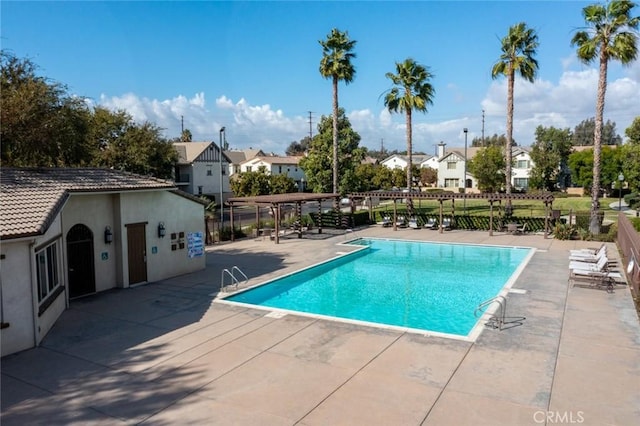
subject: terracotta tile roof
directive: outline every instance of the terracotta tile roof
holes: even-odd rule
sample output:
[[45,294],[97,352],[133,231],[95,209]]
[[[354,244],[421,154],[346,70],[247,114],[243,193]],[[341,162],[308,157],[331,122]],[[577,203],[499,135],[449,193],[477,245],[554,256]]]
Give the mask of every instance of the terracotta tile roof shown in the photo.
[[71,193],[100,192],[115,192],[160,189],[176,190],[172,182],[133,174],[116,170],[93,168],[43,168],[39,169],[17,168],[1,168],[0,173],[0,239],[10,239],[38,235],[44,233]]

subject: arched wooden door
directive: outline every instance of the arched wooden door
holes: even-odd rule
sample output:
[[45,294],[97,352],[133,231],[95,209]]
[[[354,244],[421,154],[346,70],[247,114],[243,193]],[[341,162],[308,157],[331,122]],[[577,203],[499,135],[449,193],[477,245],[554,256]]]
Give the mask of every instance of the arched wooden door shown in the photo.
[[71,299],[90,294],[95,293],[96,289],[95,284],[94,259],[93,234],[89,228],[81,224],[76,224],[67,232],[67,260],[69,287],[69,296]]

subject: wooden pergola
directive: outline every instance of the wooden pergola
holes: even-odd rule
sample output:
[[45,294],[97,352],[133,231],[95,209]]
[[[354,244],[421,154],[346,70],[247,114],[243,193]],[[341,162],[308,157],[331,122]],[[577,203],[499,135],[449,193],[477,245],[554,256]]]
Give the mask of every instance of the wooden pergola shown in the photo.
[[[389,199],[393,200],[394,215],[393,220],[394,231],[396,229],[397,217],[397,212],[396,203],[398,199],[409,199],[414,200],[418,199],[437,200],[439,203],[439,223],[443,223],[443,201],[452,201],[452,215],[455,215],[455,200],[472,200],[483,199],[488,201],[490,209],[489,230],[489,235],[492,236],[494,223],[493,216],[493,208],[495,202],[499,202],[513,200],[528,200],[539,201],[543,203],[545,208],[545,238],[547,238],[549,231],[549,213],[551,210],[554,197],[551,193],[529,194],[480,193],[461,193],[439,192],[435,193],[425,192],[380,191],[379,191],[373,191],[369,192],[358,192],[349,194],[349,198],[353,200],[378,198],[381,199]],[[369,215],[371,220],[373,220],[373,208],[372,203],[369,203]],[[442,227],[439,227],[439,233],[443,232]]]
[[[256,206],[256,226],[259,222],[259,207],[270,207],[274,213],[275,223],[275,236],[274,240],[276,244],[279,244],[281,211],[282,205],[286,205],[291,204],[295,205],[295,212],[297,220],[301,223],[302,209],[302,204],[309,202],[318,202],[318,214],[322,214],[322,207],[321,202],[325,200],[332,200],[341,196],[339,194],[331,193],[305,193],[299,192],[292,193],[246,197],[234,197],[227,199],[226,203],[230,206],[230,211],[231,229],[234,226],[233,213],[234,206]],[[302,238],[302,226],[297,227],[298,238]],[[320,222],[318,225],[318,233],[322,233],[322,226]],[[231,238],[233,242],[234,237],[232,232]]]

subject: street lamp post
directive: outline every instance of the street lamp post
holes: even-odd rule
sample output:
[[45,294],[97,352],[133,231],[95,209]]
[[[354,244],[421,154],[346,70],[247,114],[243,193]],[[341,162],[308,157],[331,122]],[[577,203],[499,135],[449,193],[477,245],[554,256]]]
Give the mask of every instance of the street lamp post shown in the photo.
[[620,172],[619,176],[618,174],[619,186],[619,209],[617,210],[621,211],[621,202],[622,194],[621,196],[622,191],[622,187],[624,179],[624,176],[622,172]]
[[223,133],[225,132],[225,128],[226,127],[222,126],[219,132],[219,150],[220,178],[220,198],[219,202],[220,206],[220,227],[221,231],[224,220],[223,201],[223,164],[222,160],[223,154],[223,145],[222,147]]
[[464,127],[463,131],[465,136],[465,144],[464,157],[465,155],[464,163],[464,167],[463,188],[463,193],[464,197],[463,202],[464,213],[466,216],[466,188],[467,166],[467,139],[468,129]]

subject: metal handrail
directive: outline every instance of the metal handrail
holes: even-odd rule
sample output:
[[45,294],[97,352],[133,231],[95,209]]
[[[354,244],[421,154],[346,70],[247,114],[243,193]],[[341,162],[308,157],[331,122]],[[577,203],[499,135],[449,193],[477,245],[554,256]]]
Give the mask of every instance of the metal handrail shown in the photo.
[[478,306],[474,311],[474,315],[477,319],[478,315],[477,314],[480,310],[484,315],[484,308],[488,307],[492,304],[496,302],[499,304],[500,310],[500,318],[494,315],[489,319],[488,323],[497,322],[498,326],[493,328],[499,328],[501,331],[506,319],[506,314],[507,300],[504,296],[500,295],[482,302]]
[[229,275],[231,279],[231,283],[229,285],[235,284],[236,290],[241,282],[236,277],[233,272],[236,271],[244,278],[245,285],[248,281],[248,277],[236,266],[233,266],[230,270],[226,268],[222,270],[221,275],[221,283],[220,292],[223,292],[226,287],[224,283],[225,273]]

